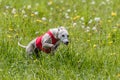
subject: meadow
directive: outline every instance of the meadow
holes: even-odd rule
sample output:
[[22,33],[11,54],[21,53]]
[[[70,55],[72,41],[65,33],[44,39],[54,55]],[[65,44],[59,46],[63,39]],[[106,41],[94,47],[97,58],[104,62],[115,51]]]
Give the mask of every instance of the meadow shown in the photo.
[[[0,0],[0,80],[119,80],[120,78],[120,0]],[[33,54],[33,59],[28,58],[24,49],[18,46],[18,40],[22,38],[21,43],[25,45],[30,41],[40,35],[43,34],[51,28],[59,27],[60,26],[65,26],[69,33],[70,44],[67,46],[61,43],[61,44],[54,56],[51,56],[42,52],[40,58],[36,58]]]

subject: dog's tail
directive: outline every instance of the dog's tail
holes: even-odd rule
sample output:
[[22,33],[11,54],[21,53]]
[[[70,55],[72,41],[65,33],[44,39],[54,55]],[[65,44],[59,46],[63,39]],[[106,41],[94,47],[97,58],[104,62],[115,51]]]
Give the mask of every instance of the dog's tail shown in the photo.
[[20,45],[21,38],[18,42],[18,45],[23,48],[26,48],[26,46],[25,46],[21,44]]

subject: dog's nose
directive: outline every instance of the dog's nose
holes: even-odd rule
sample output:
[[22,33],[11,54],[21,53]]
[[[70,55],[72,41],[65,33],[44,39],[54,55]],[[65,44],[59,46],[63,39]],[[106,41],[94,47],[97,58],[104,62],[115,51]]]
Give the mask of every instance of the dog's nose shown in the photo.
[[70,44],[69,43],[69,41],[65,42],[66,45]]

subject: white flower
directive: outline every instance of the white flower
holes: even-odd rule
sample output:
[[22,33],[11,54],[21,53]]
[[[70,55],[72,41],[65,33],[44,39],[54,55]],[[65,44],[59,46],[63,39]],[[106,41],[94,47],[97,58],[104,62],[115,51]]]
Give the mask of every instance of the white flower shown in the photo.
[[79,18],[83,21],[84,21],[84,17]]
[[47,20],[46,17],[42,17],[42,20],[45,21]]
[[31,5],[29,5],[28,4],[27,9],[31,9]]
[[95,1],[94,0],[90,3],[93,5],[95,4]]
[[90,21],[88,22],[90,25],[93,21],[91,18]]
[[73,23],[73,26],[76,26],[77,24],[78,23]]
[[92,30],[95,31],[97,30],[96,27],[93,27]]
[[22,16],[25,18],[28,16],[26,14]]
[[11,12],[12,14],[16,14],[16,9],[14,7]]
[[67,12],[71,12],[71,9],[68,9]]
[[86,28],[86,32],[89,32],[90,31],[90,27],[88,25]]
[[22,13],[25,14],[25,10],[23,8]]
[[101,21],[100,20],[100,17],[96,17],[93,19],[97,22]]
[[9,9],[11,7],[9,6],[5,6],[6,9]]
[[36,15],[40,14],[36,11],[36,12],[33,13]]
[[84,29],[86,27],[83,25],[80,27]]
[[87,2],[85,1],[87,0],[82,0],[83,3]]

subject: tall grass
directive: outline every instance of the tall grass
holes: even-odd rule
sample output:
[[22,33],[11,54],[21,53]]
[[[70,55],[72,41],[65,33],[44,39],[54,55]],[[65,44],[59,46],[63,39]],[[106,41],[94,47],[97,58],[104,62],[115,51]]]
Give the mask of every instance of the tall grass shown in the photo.
[[[120,1],[118,0],[18,0],[20,1],[14,0],[0,0],[0,79],[3,80],[22,80],[20,79],[27,80],[83,80],[116,80],[120,79],[120,46],[119,48],[120,42],[120,18],[119,20],[120,14]],[[48,29],[57,27],[60,26],[64,26],[67,28],[70,35],[70,43],[67,47],[62,42],[60,46],[53,57],[40,51],[40,58],[38,59],[33,55],[34,59],[30,59],[26,54],[25,50],[17,45],[18,39],[22,38],[21,44],[27,45],[29,41],[40,35],[45,33]]]

